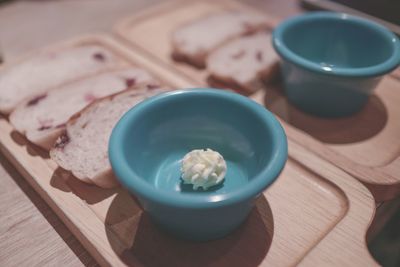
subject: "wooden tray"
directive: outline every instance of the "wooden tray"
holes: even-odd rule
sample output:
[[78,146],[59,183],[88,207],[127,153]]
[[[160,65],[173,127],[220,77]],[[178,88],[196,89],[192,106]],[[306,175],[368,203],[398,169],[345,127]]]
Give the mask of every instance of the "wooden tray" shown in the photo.
[[[400,81],[388,75],[381,83],[364,110],[354,116],[343,119],[321,119],[304,113],[289,104],[280,89],[280,81],[272,85],[268,85],[266,95],[258,93],[249,97],[255,98],[278,115],[282,120],[289,137],[325,159],[333,163],[362,181],[371,191],[377,201],[389,200],[400,193],[400,144],[399,140],[400,132]],[[198,85],[207,85],[208,74],[206,70],[200,70],[183,63],[174,62],[171,57],[170,34],[180,25],[207,14],[229,9],[237,9],[255,13],[261,12],[249,6],[228,0],[222,1],[178,1],[166,3],[125,19],[118,23],[115,29],[119,36],[144,53],[157,60],[168,68],[180,73]],[[277,19],[263,13],[270,21],[271,29],[279,23]]]
[[[59,168],[56,164],[14,131],[12,127],[5,118],[0,118],[0,149],[51,207],[100,264],[104,266],[244,266],[290,266],[298,264],[308,266],[346,265],[375,266],[375,262],[368,252],[365,239],[365,234],[374,214],[374,202],[371,194],[363,185],[338,168],[310,153],[296,143],[289,141],[289,159],[283,172],[276,182],[258,200],[257,205],[244,225],[232,234],[221,240],[204,243],[192,243],[174,239],[155,228],[147,216],[133,198],[122,188],[108,190],[85,184]],[[138,65],[149,71],[171,86],[186,87],[190,85],[177,76],[158,66],[137,53],[128,50],[108,37],[97,36],[77,39],[71,43],[95,42],[113,51],[129,64]]]

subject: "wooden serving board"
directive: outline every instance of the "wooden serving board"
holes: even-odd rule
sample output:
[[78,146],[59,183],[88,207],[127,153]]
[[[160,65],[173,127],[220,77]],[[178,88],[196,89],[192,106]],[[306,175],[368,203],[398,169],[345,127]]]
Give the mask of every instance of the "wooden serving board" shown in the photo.
[[[266,90],[249,96],[256,99],[280,117],[290,138],[354,176],[366,185],[371,190],[377,202],[390,199],[400,194],[400,104],[400,80],[388,75],[384,78],[364,109],[354,116],[342,119],[322,119],[307,114],[290,105],[282,92],[280,80],[266,86]],[[129,44],[166,67],[180,73],[199,86],[207,86],[209,73],[205,70],[200,70],[186,64],[175,62],[171,57],[171,47],[170,38],[173,31],[179,26],[211,13],[230,9],[243,10],[257,14],[262,12],[249,6],[230,0],[221,1],[178,1],[165,3],[149,9],[143,12],[127,18],[118,23],[115,30]],[[270,22],[271,30],[277,25],[279,20],[269,15],[263,13]]]
[[[26,139],[15,132],[5,117],[0,117],[0,149],[57,214],[100,264],[104,266],[211,266],[290,266],[299,264],[305,266],[344,266],[348,265],[369,266],[377,265],[367,250],[365,235],[374,214],[374,203],[372,195],[363,185],[343,171],[304,149],[295,142],[289,141],[289,159],[280,177],[259,199],[248,220],[236,231],[225,238],[213,242],[195,243],[177,240],[161,232],[154,226],[133,197],[122,188],[112,189],[103,189],[83,183],[58,167],[47,155],[30,144]],[[189,83],[135,52],[131,51],[109,38],[102,35],[75,39],[69,44],[95,43],[111,50],[127,63],[144,68],[170,86],[181,87],[191,87]]]

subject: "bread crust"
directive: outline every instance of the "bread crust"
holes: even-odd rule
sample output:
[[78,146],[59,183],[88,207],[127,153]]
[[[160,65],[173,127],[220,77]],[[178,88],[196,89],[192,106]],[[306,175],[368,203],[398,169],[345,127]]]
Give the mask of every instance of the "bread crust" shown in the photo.
[[269,23],[266,19],[258,24],[254,24],[244,23],[244,27],[242,27],[242,31],[227,37],[218,44],[209,50],[198,51],[195,53],[189,54],[184,51],[179,43],[176,39],[177,32],[178,32],[197,23],[204,21],[216,16],[223,16],[228,14],[232,14],[236,13],[245,14],[236,10],[230,10],[220,13],[214,13],[198,19],[194,21],[180,25],[172,34],[170,40],[172,48],[171,58],[178,62],[182,62],[187,63],[197,68],[202,69],[206,68],[207,64],[206,60],[209,54],[220,47],[232,40],[236,38],[241,36],[250,35],[262,30],[266,29],[270,27]]
[[[59,166],[65,170],[69,171],[77,178],[85,182],[89,182],[101,187],[108,188],[114,187],[119,185],[112,171],[111,167],[103,170],[97,173],[92,177],[84,176],[77,172],[72,168],[68,168],[65,164],[58,159],[58,153],[63,153],[64,148],[69,145],[70,138],[73,138],[69,132],[69,127],[73,126],[78,122],[80,118],[86,114],[91,112],[92,109],[97,107],[99,104],[113,100],[117,97],[123,97],[125,94],[127,98],[128,97],[142,94],[145,95],[154,90],[154,92],[163,92],[168,90],[162,87],[154,88],[154,83],[141,83],[132,87],[127,90],[104,97],[97,100],[93,102],[72,116],[67,123],[65,130],[61,136],[57,140],[54,146],[50,151],[50,156]],[[63,138],[63,136],[67,136],[67,138]]]

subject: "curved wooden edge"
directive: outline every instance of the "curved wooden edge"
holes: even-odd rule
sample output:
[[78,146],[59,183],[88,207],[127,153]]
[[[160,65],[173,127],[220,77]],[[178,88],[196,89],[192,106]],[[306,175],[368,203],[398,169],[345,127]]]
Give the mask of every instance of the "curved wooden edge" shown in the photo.
[[[367,231],[375,213],[375,203],[372,195],[362,184],[339,168],[335,167],[336,171],[330,171],[328,176],[323,176],[338,185],[345,194],[348,199],[349,208],[343,219],[307,254],[299,264],[301,266],[379,266],[369,252],[367,247],[366,238]],[[291,157],[295,159],[308,168],[314,169],[317,164],[319,170],[327,170],[332,169],[332,165],[306,150],[300,145],[289,139],[289,153]]]
[[395,78],[400,80],[400,67],[398,67],[398,68],[394,70],[394,71],[390,73],[391,76]]
[[[161,13],[174,7],[181,7],[195,1],[181,0],[176,0],[174,1],[168,1],[146,8],[139,13],[141,14],[134,14],[126,17],[117,22],[113,29],[116,34],[124,39],[129,39],[129,29],[130,25],[136,21],[139,21],[143,19],[147,19],[150,15],[153,16],[157,15],[157,13]],[[265,13],[252,6],[243,4],[235,1],[227,0],[220,0],[216,2],[215,0],[205,0],[202,2],[213,2],[213,4],[223,5],[224,6],[241,10],[246,10],[264,15]],[[273,29],[280,23],[281,19],[270,15],[269,15],[264,18],[268,20],[269,29]]]
[[[390,200],[399,196],[400,194],[400,156],[386,166],[372,169],[377,173],[380,174],[380,172],[387,177],[390,177],[390,182],[381,184],[376,183],[366,184],[367,187],[372,191],[374,195],[379,196],[379,199],[382,201]],[[380,178],[380,175],[376,176]],[[391,181],[396,181],[392,183]]]
[[[222,1],[217,1],[219,2],[223,5],[240,10],[245,10],[250,12],[257,13],[264,16],[264,18],[268,21],[269,29],[273,30],[282,20],[283,19],[273,16],[275,15],[268,14],[268,16],[266,16],[266,14],[264,10],[257,9],[257,8],[251,5],[236,1],[228,0],[224,0]],[[210,2],[216,2],[213,0],[206,0]]]
[[128,15],[128,16],[121,19],[115,24],[113,28],[113,32],[120,36],[124,38],[129,35],[125,34],[130,31],[129,30],[129,26],[133,23],[138,20],[141,20],[146,18],[150,15],[155,15],[158,13],[163,12],[167,9],[169,9],[172,7],[179,6],[183,5],[188,2],[192,2],[194,1],[180,0],[177,0],[173,1],[165,1],[148,7],[141,10],[139,14]]
[[321,157],[345,171],[359,180],[372,192],[376,202],[380,202],[392,199],[400,194],[400,158],[398,158],[388,165],[381,167],[370,167],[358,164],[350,160],[344,156],[326,146],[319,141],[306,134],[298,134],[294,128],[282,120],[280,120],[284,126],[288,136],[290,139]]
[[[399,156],[389,164],[382,168],[379,169],[383,169],[386,173],[391,174],[396,174],[400,176],[400,156]],[[397,179],[400,181],[400,178]],[[395,179],[397,178],[392,178]]]

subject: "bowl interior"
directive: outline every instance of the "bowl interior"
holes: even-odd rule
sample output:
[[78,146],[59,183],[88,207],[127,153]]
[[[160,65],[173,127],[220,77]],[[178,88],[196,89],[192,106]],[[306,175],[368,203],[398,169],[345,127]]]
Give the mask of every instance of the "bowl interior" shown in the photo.
[[[165,97],[154,105],[147,105],[127,126],[122,142],[125,144],[123,153],[131,169],[142,179],[158,189],[186,194],[199,194],[212,195],[230,192],[241,188],[255,177],[267,165],[276,149],[273,140],[272,127],[265,124],[260,116],[251,109],[245,106],[239,101],[225,97],[218,97],[208,94],[177,94],[172,97]],[[228,170],[223,184],[211,188],[205,191],[201,190],[193,191],[191,186],[182,184],[180,176],[181,160],[185,154],[194,149],[204,149],[210,148],[220,153],[226,161]]]
[[337,15],[331,16],[325,16],[321,15],[309,19],[299,20],[287,27],[282,36],[282,40],[288,49],[297,55],[305,59],[322,65],[322,67],[332,68],[336,67],[345,68],[362,68],[369,67],[383,63],[391,57],[394,51],[393,42],[387,34],[383,33],[381,29],[375,25],[366,21]]

